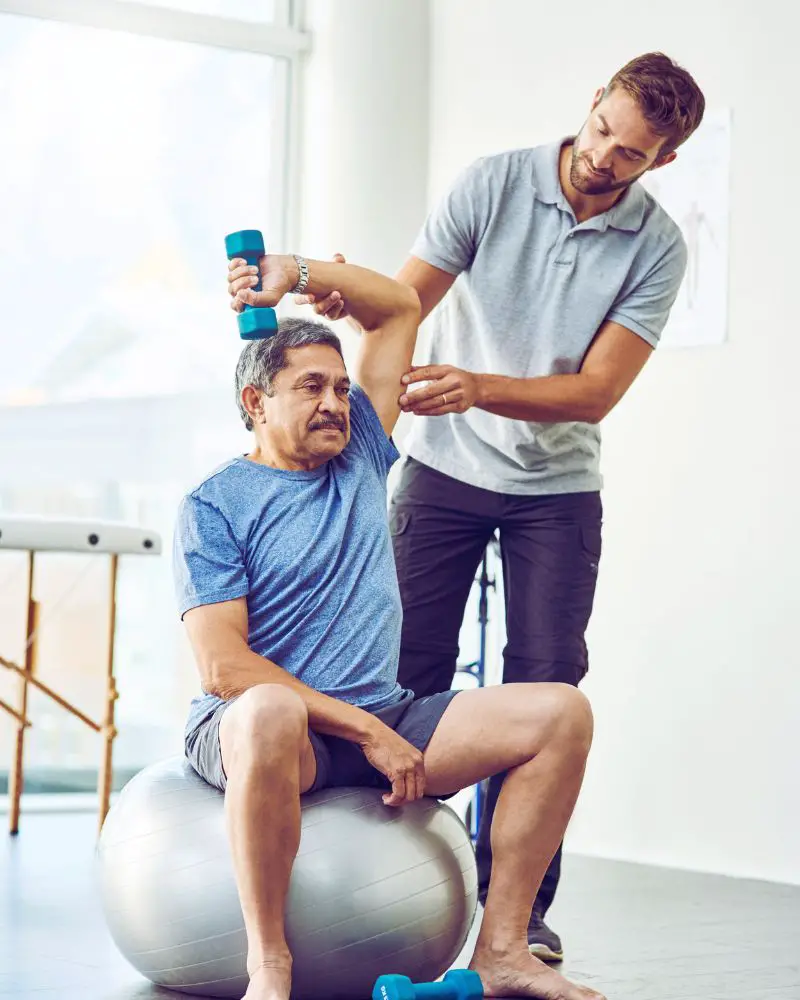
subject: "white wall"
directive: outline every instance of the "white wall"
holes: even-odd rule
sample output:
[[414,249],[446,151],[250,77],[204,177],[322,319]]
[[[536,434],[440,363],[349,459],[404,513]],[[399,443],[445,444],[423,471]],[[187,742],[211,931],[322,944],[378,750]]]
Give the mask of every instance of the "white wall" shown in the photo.
[[391,273],[405,254],[425,213],[428,172],[428,0],[306,0],[306,26],[312,34],[312,47],[303,81],[302,155],[303,169],[300,188],[300,240],[304,254],[329,256],[338,250],[357,263]]
[[709,106],[734,108],[731,217],[729,342],[722,348],[658,352],[605,429],[606,533],[600,585],[590,636],[592,672],[584,687],[596,708],[597,734],[586,785],[568,840],[575,851],[690,868],[800,883],[800,787],[797,754],[800,719],[800,657],[796,624],[800,618],[797,373],[800,362],[800,327],[795,299],[798,231],[797,165],[800,161],[800,134],[795,126],[797,13],[780,0],[753,3],[679,0],[667,7],[622,3],[611,13],[586,0],[574,0],[567,8],[524,0],[432,0],[430,152],[430,198],[464,165],[480,153],[548,141],[580,127],[594,90],[631,56],[659,47],[687,66],[704,88]]

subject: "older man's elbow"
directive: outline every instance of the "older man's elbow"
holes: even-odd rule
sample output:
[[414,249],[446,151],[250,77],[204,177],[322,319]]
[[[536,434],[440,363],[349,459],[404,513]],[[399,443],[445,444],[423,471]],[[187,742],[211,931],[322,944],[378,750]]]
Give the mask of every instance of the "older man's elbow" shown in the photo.
[[197,661],[203,689],[206,693],[223,698],[229,697],[227,693],[230,687],[231,672],[229,659],[222,655],[210,653],[203,656],[198,656]]

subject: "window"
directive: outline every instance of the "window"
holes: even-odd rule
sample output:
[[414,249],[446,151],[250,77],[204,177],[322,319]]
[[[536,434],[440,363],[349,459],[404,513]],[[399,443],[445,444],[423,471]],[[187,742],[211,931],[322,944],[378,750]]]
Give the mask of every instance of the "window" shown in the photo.
[[220,16],[237,19],[260,22],[270,22],[276,19],[276,0],[138,0],[138,2],[154,6],[169,8],[191,13]]
[[[120,692],[115,760],[119,780],[165,753],[180,751],[183,721],[197,682],[172,595],[170,548],[173,521],[180,496],[217,464],[248,446],[231,391],[240,342],[224,286],[224,234],[238,228],[262,227],[268,240],[282,245],[289,138],[285,132],[295,56],[286,54],[286,28],[275,53],[203,45],[168,37],[0,13],[0,129],[7,154],[0,161],[0,209],[5,237],[0,248],[0,300],[3,318],[0,387],[0,510],[9,513],[85,516],[136,523],[160,531],[165,544],[162,557],[120,560],[115,674]],[[43,605],[39,673],[96,719],[102,716],[104,559],[52,554],[41,558],[36,592]],[[26,740],[26,790],[93,788],[100,739],[42,696],[31,693],[30,710],[34,725]],[[0,551],[0,652],[20,663],[25,625],[22,611],[25,559]],[[0,792],[10,763],[14,724],[0,711]],[[175,0],[169,5],[212,15],[224,6],[211,0]],[[0,669],[0,698],[14,702],[17,680]],[[265,19],[285,4],[249,2],[250,14]],[[225,1],[225,14],[232,17],[236,3]]]

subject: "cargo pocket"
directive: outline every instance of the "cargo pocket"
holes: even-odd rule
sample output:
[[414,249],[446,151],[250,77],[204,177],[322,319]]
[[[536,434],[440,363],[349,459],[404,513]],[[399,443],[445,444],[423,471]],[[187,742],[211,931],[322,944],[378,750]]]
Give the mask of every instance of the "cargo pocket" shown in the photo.
[[410,514],[404,511],[390,508],[389,517],[390,531],[393,538],[403,535],[406,531],[410,522]]

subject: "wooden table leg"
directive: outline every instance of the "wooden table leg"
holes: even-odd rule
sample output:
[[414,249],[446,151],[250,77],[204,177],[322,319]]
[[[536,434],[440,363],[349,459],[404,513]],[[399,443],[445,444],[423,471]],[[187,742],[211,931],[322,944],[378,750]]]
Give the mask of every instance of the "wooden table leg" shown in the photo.
[[104,720],[102,730],[105,740],[102,759],[98,777],[98,835],[102,826],[108,812],[113,781],[113,742],[117,732],[115,728],[115,703],[118,696],[114,676],[114,658],[116,607],[116,590],[118,566],[118,554],[112,554],[110,565],[109,608],[109,630],[106,681],[106,703]]
[[[16,734],[9,792],[10,797],[9,830],[10,834],[15,835],[19,832],[20,802],[24,781],[24,756],[26,723],[28,712],[28,697],[29,687],[28,678],[24,676],[20,680],[20,692]],[[34,570],[34,552],[28,552],[28,572],[26,642],[24,662],[24,673],[30,676],[34,673],[36,661],[37,633],[39,617],[39,604],[33,600]]]

